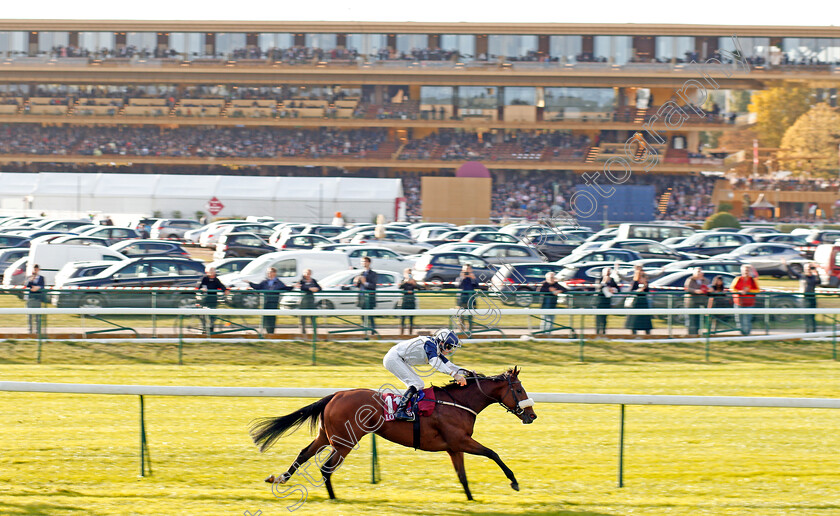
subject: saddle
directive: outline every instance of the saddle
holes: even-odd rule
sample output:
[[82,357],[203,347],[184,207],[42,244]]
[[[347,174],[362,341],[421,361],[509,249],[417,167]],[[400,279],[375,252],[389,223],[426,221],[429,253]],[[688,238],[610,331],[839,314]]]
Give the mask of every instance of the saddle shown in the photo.
[[[436,404],[436,399],[433,386],[419,392],[414,401],[411,411],[421,417],[426,417],[432,415]],[[396,411],[402,397],[402,395],[388,392],[381,395],[383,403],[383,416],[386,422],[394,420]]]

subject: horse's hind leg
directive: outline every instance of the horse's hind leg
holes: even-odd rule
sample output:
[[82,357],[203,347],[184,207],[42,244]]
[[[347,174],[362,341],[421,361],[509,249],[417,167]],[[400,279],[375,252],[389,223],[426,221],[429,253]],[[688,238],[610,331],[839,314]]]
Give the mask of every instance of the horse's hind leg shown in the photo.
[[469,487],[465,470],[464,456],[463,452],[448,451],[459,480],[463,486],[465,492],[468,500],[473,500]]
[[278,476],[272,475],[267,478],[264,482],[271,483],[277,483],[284,484],[292,477],[299,467],[305,463],[323,448],[330,444],[322,427],[317,437],[307,446],[303,448],[295,460],[286,472]]
[[493,450],[479,443],[470,437],[465,436],[465,437],[459,444],[457,448],[462,451],[470,454],[484,456],[496,462],[511,482],[511,486],[514,490],[519,491],[519,485],[513,473]]
[[322,466],[320,470],[330,499],[336,499],[331,482],[331,476],[343,459],[337,451],[333,450],[329,456],[329,457]]

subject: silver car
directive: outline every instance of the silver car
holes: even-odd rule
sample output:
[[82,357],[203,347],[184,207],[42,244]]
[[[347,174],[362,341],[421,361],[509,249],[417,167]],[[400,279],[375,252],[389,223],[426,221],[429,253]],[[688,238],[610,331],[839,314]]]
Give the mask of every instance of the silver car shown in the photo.
[[716,260],[736,260],[753,266],[759,274],[764,275],[782,276],[790,274],[799,275],[803,273],[805,264],[809,261],[791,245],[768,243],[750,243],[742,246],[727,254],[714,256]]
[[521,244],[496,243],[483,245],[471,251],[471,254],[481,257],[489,263],[494,264],[523,263],[531,262],[536,263],[545,261],[544,257],[532,247],[527,245]]
[[[347,270],[337,272],[320,279],[315,278],[323,291],[315,294],[316,307],[322,309],[357,309],[359,289],[352,285],[354,278],[360,274],[361,270]],[[402,298],[402,291],[398,287],[403,275],[391,271],[374,269],[377,275],[376,309],[395,309]],[[297,292],[284,293],[279,304],[280,308],[292,309],[297,308],[300,303],[301,294]]]
[[183,239],[186,232],[192,230],[202,227],[201,223],[197,221],[188,219],[159,219],[151,226],[150,233],[150,238],[155,239]]

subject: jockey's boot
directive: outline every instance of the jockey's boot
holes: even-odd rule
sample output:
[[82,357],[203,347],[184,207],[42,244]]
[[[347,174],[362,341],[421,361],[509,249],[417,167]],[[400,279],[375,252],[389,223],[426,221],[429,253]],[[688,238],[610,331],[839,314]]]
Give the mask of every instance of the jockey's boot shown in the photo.
[[412,386],[403,394],[400,403],[395,414],[395,419],[398,420],[413,421],[415,417],[414,413],[410,410],[412,406],[412,398],[416,395],[417,391],[416,387]]

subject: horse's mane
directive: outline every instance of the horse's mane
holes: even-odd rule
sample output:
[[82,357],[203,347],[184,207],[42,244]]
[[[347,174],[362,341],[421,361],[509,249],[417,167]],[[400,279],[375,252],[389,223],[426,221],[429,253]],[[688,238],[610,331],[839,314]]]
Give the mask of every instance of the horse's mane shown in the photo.
[[476,382],[479,380],[498,381],[505,380],[510,376],[519,372],[514,366],[505,372],[494,376],[487,376],[480,373],[474,373],[464,377],[467,381],[466,386],[460,386],[454,379],[445,385],[438,388],[449,391],[468,388],[472,382]]

